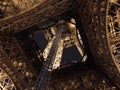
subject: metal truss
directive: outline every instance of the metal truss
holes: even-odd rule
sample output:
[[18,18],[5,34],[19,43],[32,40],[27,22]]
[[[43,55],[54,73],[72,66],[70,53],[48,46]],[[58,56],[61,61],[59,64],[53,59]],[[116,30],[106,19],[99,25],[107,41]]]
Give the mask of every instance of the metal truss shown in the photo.
[[[79,52],[83,58],[81,61],[85,61],[87,57],[87,55],[85,55],[85,54],[82,43],[78,40],[82,40],[81,39],[77,31],[76,27],[75,23],[76,24],[74,19],[70,19],[72,20],[69,22],[63,20],[59,22],[59,23],[52,27],[48,30],[43,30],[43,31],[45,35],[47,40],[48,40],[48,44],[43,52],[44,64],[42,68],[36,83],[35,88],[38,90],[49,90],[50,88],[49,83],[50,83],[52,71],[60,67],[61,62],[63,54],[63,50],[66,48],[76,45],[78,49]],[[79,43],[81,44],[78,44]]]
[[1,68],[0,69],[0,89],[3,90],[16,90],[16,88],[13,82],[9,76],[10,75],[6,75],[8,74]]
[[[49,20],[49,19],[54,17],[54,20],[56,16],[58,16],[63,13],[69,10],[73,6],[74,2],[72,3],[73,0],[61,0],[59,3],[59,0],[58,1],[56,0],[45,0],[41,2],[41,0],[36,4],[35,5],[35,6],[31,8],[26,11],[19,13],[16,14],[16,15],[8,17],[1,19],[0,20],[0,31],[9,31],[13,32],[13,31],[17,32],[15,31],[20,31],[27,28],[37,24],[41,25],[40,24],[44,23]],[[13,0],[15,1],[17,0]],[[27,0],[23,0],[25,1]],[[20,0],[19,2],[21,2]],[[52,21],[51,19],[50,21]]]
[[[2,44],[2,39],[0,40],[2,47],[1,51],[2,50],[3,50],[14,65],[13,65],[16,69],[22,73],[22,78],[27,77],[26,75],[27,75],[31,78],[33,76],[30,72],[26,67],[28,63],[22,62],[27,60],[26,59],[24,53],[18,53],[22,51],[22,48],[17,49],[17,47],[21,47],[17,44],[17,40],[12,36],[14,34],[9,33],[10,32],[18,32],[35,25],[39,25],[40,29],[51,27],[52,26],[57,24],[55,23],[66,17],[68,17],[68,15],[72,13],[75,20],[77,24],[74,26],[79,26],[79,20],[81,20],[84,28],[85,34],[88,38],[83,41],[89,42],[89,45],[82,45],[85,43],[81,43],[80,38],[79,32],[82,28],[77,28],[79,29],[75,31],[75,30],[67,31],[68,28],[61,32],[57,34],[58,30],[50,28],[50,33],[49,30],[43,31],[46,36],[46,37],[49,42],[46,48],[43,53],[43,57],[45,61],[45,62],[38,78],[36,85],[35,89],[36,88],[39,90],[47,89],[49,84],[47,82],[51,77],[51,71],[56,68],[59,67],[63,49],[71,46],[75,44],[83,57],[85,54],[85,50],[83,50],[89,46],[97,64],[106,74],[110,78],[116,83],[116,85],[120,87],[120,61],[119,57],[120,57],[119,49],[120,45],[119,40],[119,32],[120,24],[119,15],[120,9],[119,11],[120,1],[118,0],[75,0],[77,1],[71,0],[50,0],[38,1],[38,2],[34,4],[32,0],[28,0],[31,2],[27,2],[27,7],[21,6],[21,2],[25,4],[27,0],[22,0],[18,3],[17,4],[15,0],[12,0],[9,4],[14,12],[8,17],[3,17],[5,16],[1,8],[0,13],[1,13],[0,18],[0,32],[3,38],[5,35],[5,41],[3,41],[6,44]],[[7,32],[8,34],[7,35],[12,35],[9,37],[7,37],[6,34],[2,34]],[[6,4],[0,4],[4,6],[8,4]],[[10,40],[6,41],[6,38]],[[28,74],[24,74],[26,73],[24,72],[28,72]],[[16,43],[11,43],[11,41]],[[26,10],[23,9],[26,8]],[[69,11],[69,13],[66,12]],[[84,37],[81,38],[84,39]],[[68,19],[67,22],[69,21]]]
[[3,15],[4,18],[17,14],[25,10],[32,8],[35,4],[39,2],[43,3],[43,0],[38,1],[40,0],[1,0],[0,3],[0,10],[2,11]]
[[[119,35],[117,36],[115,35],[119,32],[116,31],[119,31],[119,20],[118,22],[119,15],[117,15],[117,14],[119,10],[119,0],[85,0],[81,0],[83,1],[78,0],[78,8],[76,8],[79,15],[78,19],[80,17],[81,17],[87,37],[88,37],[89,45],[91,49],[93,57],[94,57],[97,64],[106,74],[109,77],[113,80],[114,77],[114,83],[116,83],[116,85],[120,86],[120,80],[119,63],[119,54],[115,55],[114,52],[116,53],[117,52],[118,54],[119,43],[116,47],[115,45],[118,41]],[[115,22],[118,23],[116,26],[115,23]],[[117,25],[117,29],[116,27]],[[114,39],[111,39],[112,38]]]
[[112,54],[117,67],[118,67],[119,73],[120,71],[120,58],[118,57],[120,57],[119,53],[120,53],[119,49],[120,45],[119,43],[120,43],[119,37],[120,31],[120,6],[118,0],[112,0],[114,1],[111,1],[109,2],[108,11],[107,15],[108,13],[108,19],[107,17],[108,25],[107,23],[108,27],[107,26],[108,31],[107,29],[108,34],[108,38],[111,51],[111,55]]
[[58,26],[58,31],[56,35],[56,37],[53,41],[53,44],[50,50],[50,52],[47,57],[46,60],[46,61],[41,70],[40,74],[36,83],[36,87],[35,85],[36,90],[49,90],[49,86],[48,85],[50,84],[48,84],[51,77],[52,70],[53,64],[55,60],[55,54],[57,53],[58,47],[58,43],[61,37],[62,33],[62,32],[64,28],[60,28],[60,26]]
[[[33,58],[29,58],[29,61],[21,47],[18,41],[18,39],[17,39],[12,36],[8,34],[5,34],[1,33],[0,36],[0,66],[1,70],[5,71],[7,76],[6,78],[3,78],[1,73],[0,77],[2,77],[2,79],[1,78],[0,80],[2,80],[3,79],[6,80],[7,77],[8,79],[12,80],[11,82],[7,81],[4,82],[4,81],[1,82],[0,83],[0,84],[1,88],[3,84],[2,82],[6,83],[6,85],[9,85],[9,83],[13,84],[12,82],[13,80],[15,87],[14,85],[13,88],[16,87],[16,89],[22,89],[31,90],[33,87],[35,83],[34,79],[37,77],[37,73],[33,70],[33,66],[32,64],[34,63],[31,63]],[[3,89],[8,90],[13,90],[13,89],[5,85]],[[8,87],[8,89],[6,88]],[[37,72],[37,69],[36,70]],[[9,77],[11,78],[8,78]]]

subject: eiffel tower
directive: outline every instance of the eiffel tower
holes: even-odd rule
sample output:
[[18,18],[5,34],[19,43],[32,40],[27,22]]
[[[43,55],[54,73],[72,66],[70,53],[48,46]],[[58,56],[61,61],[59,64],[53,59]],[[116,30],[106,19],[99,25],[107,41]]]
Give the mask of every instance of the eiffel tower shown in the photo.
[[[51,84],[52,80],[52,76],[54,76],[54,71],[66,67],[66,65],[62,65],[64,54],[65,50],[72,47],[76,47],[79,54],[79,60],[73,60],[72,63],[80,63],[81,67],[84,67],[84,64],[95,63],[96,67],[101,71],[120,89],[120,48],[119,38],[120,26],[120,0],[0,0],[0,90],[51,90],[52,85]],[[41,39],[41,43],[39,38],[40,32],[45,39]],[[48,44],[44,45],[45,41]],[[39,46],[42,42],[42,47]],[[67,54],[66,57],[70,57]],[[70,52],[71,53],[74,51]]]

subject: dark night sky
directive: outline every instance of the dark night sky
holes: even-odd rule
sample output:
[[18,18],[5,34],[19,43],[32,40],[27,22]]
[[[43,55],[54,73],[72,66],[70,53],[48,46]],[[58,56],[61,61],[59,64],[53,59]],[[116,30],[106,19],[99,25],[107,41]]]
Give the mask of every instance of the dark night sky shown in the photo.
[[[79,51],[78,51],[76,46],[74,46],[64,49],[63,54],[62,60],[62,64],[65,64],[74,62],[76,60],[77,61],[81,60],[81,55],[79,53]],[[41,32],[39,33],[37,33],[34,38],[35,38],[35,40],[39,46],[41,51],[43,51],[47,44],[48,43],[46,39],[45,38],[44,34]]]

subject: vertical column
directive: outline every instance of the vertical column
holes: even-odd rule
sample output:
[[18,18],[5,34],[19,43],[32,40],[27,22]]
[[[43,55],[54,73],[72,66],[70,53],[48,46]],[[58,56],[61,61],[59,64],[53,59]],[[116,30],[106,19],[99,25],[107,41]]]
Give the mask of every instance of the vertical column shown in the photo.
[[45,49],[43,53],[44,60],[46,61],[47,58],[49,54],[53,44],[55,37],[55,36],[50,40],[52,41],[48,42],[48,44]]
[[63,47],[64,43],[62,39],[61,39],[58,45],[58,49],[56,54],[55,59],[53,63],[52,69],[55,69],[59,67],[62,59],[62,57],[64,46]]
[[57,33],[53,42],[51,42],[51,46],[52,44],[51,49],[48,50],[50,51],[49,54],[45,57],[47,57],[46,60],[46,61],[43,66],[40,73],[35,85],[36,90],[49,90],[49,81],[51,78],[51,73],[53,69],[53,65],[55,61],[56,55],[58,54],[55,54],[59,51],[58,50],[59,45],[58,44],[60,41],[63,29],[63,25],[61,26],[62,25],[58,25],[57,30],[58,28]]

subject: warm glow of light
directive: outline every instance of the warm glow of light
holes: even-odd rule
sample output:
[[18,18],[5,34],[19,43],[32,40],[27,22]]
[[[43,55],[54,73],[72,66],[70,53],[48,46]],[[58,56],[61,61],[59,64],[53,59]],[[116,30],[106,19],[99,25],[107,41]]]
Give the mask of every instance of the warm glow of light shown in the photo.
[[117,3],[119,1],[117,0],[110,0],[111,3]]

